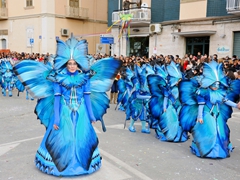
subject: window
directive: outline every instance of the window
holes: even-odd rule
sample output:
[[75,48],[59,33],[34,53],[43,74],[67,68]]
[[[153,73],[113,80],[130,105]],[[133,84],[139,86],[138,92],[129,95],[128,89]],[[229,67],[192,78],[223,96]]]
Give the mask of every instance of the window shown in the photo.
[[6,0],[0,0],[0,8],[6,8]]
[[29,7],[33,6],[33,0],[26,0],[26,7]]
[[79,0],[69,0],[69,5],[70,7],[74,7],[78,8],[79,6]]
[[1,45],[2,43],[2,49],[7,49],[6,40],[7,39],[3,39],[0,41],[2,41]]

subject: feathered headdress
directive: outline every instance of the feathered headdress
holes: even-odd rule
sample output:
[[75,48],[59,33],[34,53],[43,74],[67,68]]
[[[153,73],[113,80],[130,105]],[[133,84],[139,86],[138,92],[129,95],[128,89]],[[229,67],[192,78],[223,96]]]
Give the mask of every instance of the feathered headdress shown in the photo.
[[76,62],[83,71],[88,71],[90,67],[89,62],[89,58],[87,57],[88,51],[88,45],[86,40],[82,40],[78,41],[72,34],[70,38],[65,42],[59,39],[57,41],[57,48],[56,57],[54,61],[54,69],[59,70],[63,69],[68,60],[72,59],[76,61]]
[[12,65],[11,65],[10,61],[9,61],[6,59],[2,59],[1,64],[2,70],[1,68],[2,73],[4,73],[9,70],[10,71],[14,70],[13,69]]
[[216,82],[218,82],[225,86],[226,87],[228,87],[228,85],[226,77],[223,71],[223,69],[222,64],[219,64],[214,60],[209,63],[204,63],[203,68],[203,79],[201,81],[201,87],[206,88],[210,86]]
[[169,75],[169,82],[171,86],[173,86],[177,84],[182,77],[182,74],[178,66],[173,61],[172,60],[170,64],[166,66],[166,69]]

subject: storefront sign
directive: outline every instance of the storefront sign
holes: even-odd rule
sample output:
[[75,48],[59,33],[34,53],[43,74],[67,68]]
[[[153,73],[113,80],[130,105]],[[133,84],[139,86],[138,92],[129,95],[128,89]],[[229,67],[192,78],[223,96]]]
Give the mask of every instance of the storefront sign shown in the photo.
[[227,53],[231,52],[230,51],[230,48],[227,46],[220,46],[217,48],[217,52],[222,54]]

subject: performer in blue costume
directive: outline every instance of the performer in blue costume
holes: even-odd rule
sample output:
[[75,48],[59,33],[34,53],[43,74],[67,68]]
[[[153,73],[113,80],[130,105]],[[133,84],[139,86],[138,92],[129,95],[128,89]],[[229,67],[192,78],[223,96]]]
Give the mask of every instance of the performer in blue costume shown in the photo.
[[230,130],[227,124],[227,120],[231,117],[232,111],[232,107],[240,109],[240,104],[233,103],[237,100],[240,90],[240,81],[238,80],[233,81],[229,84],[225,75],[224,74],[222,64],[219,64],[213,60],[208,64],[204,62],[203,71],[203,77],[199,84],[195,79],[188,81],[184,81],[180,83],[180,88],[181,100],[184,104],[181,110],[180,114],[180,118],[181,124],[184,130],[191,132],[193,137],[193,141],[191,147],[191,152],[199,157],[210,158],[225,158],[230,156],[229,152],[233,149],[229,139],[230,135]]
[[33,61],[23,61],[15,66],[15,71],[19,78],[34,97],[39,99],[35,109],[35,112],[43,125],[46,127],[46,132],[41,144],[36,154],[35,162],[38,169],[45,173],[57,176],[73,176],[93,173],[101,167],[101,158],[99,153],[97,136],[91,123],[97,120],[101,120],[103,130],[106,131],[102,117],[106,112],[106,110],[109,106],[109,100],[106,93],[110,88],[119,68],[121,65],[121,61],[110,58],[103,59],[94,63],[92,58],[87,55],[87,44],[86,40],[77,41],[73,36],[65,42],[57,39],[57,50],[56,57],[54,61],[54,69],[41,63]]
[[29,100],[29,96],[31,100],[34,100],[34,98],[33,98],[25,87],[18,78],[17,76],[14,76],[15,80],[15,84],[14,84],[16,88],[18,90],[18,94],[17,95],[18,97],[20,92],[24,92],[25,89],[26,91],[26,100]]
[[136,74],[132,77],[132,81],[134,86],[134,90],[129,99],[128,102],[130,106],[130,116],[131,116],[129,128],[128,128],[130,132],[136,132],[136,130],[134,126],[135,120],[136,122],[139,118],[140,119],[142,127],[141,132],[144,133],[148,134],[150,133],[150,129],[146,126],[146,122],[148,122],[150,117],[149,115],[148,106],[148,102],[151,96],[150,93],[147,82],[147,76],[154,73],[154,72],[152,68],[149,64],[142,66],[142,70],[139,66],[135,65],[134,69]]
[[2,93],[5,97],[6,95],[6,93],[8,89],[8,93],[9,97],[12,97],[12,91],[14,84],[14,80],[13,71],[12,73],[13,69],[13,68],[9,60],[8,59],[4,59],[1,61],[2,73]]
[[119,92],[118,95],[117,101],[117,105],[116,109],[120,110],[125,111],[126,115],[126,119],[128,119],[129,121],[130,116],[128,112],[129,112],[129,105],[128,101],[133,91],[133,84],[131,80],[131,79],[133,76],[134,75],[132,71],[127,67],[121,75],[121,79],[118,80],[117,84]]
[[155,128],[157,138],[162,141],[177,142],[185,142],[188,138],[187,132],[183,131],[182,127],[180,126],[179,119],[179,112],[181,108],[181,104],[179,100],[179,95],[178,84],[182,78],[182,74],[178,66],[171,60],[171,63],[162,68],[159,66],[155,65],[156,73],[157,74],[148,76],[148,82],[151,92],[152,96],[149,103],[151,113],[152,117],[151,128]]
[[2,64],[1,66],[2,59],[0,59],[0,85],[2,88]]

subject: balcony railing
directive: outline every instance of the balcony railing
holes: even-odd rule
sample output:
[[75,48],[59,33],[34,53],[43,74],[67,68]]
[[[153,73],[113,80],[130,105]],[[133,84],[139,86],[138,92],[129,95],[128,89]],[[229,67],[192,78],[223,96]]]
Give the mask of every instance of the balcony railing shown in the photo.
[[226,8],[227,12],[230,14],[235,14],[240,13],[240,0],[225,0],[227,1]]
[[79,19],[86,19],[90,18],[88,16],[88,10],[89,9],[80,7],[76,8],[78,7],[73,7],[67,6],[66,9],[66,17],[70,18]]
[[8,17],[8,13],[7,8],[0,8],[0,19],[7,19]]
[[138,8],[136,9],[132,9],[120,11],[116,11],[112,13],[112,23],[116,22],[116,21],[120,20],[120,14],[133,14],[133,18],[132,16],[131,22],[137,23],[138,22],[149,22],[150,24],[151,18],[151,9],[149,8]]

